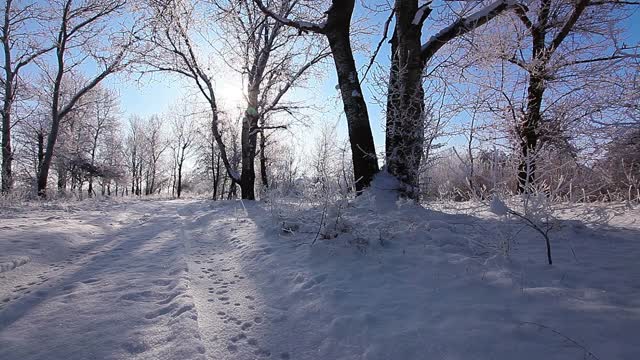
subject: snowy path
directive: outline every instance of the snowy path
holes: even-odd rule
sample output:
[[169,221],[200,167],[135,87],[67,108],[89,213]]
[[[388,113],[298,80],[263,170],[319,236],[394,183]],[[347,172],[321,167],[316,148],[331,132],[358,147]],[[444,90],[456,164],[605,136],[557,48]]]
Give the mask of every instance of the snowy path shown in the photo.
[[[142,203],[109,209],[106,213],[79,213],[60,216],[36,233],[42,242],[57,240],[55,220],[69,224],[69,236],[79,233],[82,222],[94,222],[107,229],[101,234],[94,234],[95,238],[84,239],[86,244],[59,261],[48,264],[40,264],[36,261],[48,255],[35,256],[31,263],[6,274],[0,281],[0,299],[4,305],[0,312],[0,359],[145,359],[178,358],[191,359],[204,358],[197,325],[197,316],[189,290],[188,276],[183,244],[180,240],[180,218],[173,203]],[[122,219],[117,225],[113,218]]]
[[[104,210],[56,209],[39,213],[21,213],[15,217],[1,220],[0,239],[10,240],[0,243],[8,253],[30,254],[28,264],[0,274],[0,359],[230,359],[289,359],[298,334],[289,331],[296,325],[286,321],[286,304],[281,308],[265,305],[265,299],[254,280],[268,281],[278,276],[279,269],[272,267],[248,273],[245,264],[261,264],[260,257],[274,251],[270,246],[261,244],[261,229],[240,210],[238,203],[221,205],[207,202],[156,202],[111,204]],[[314,358],[313,349],[297,350],[300,358]]]
[[[184,232],[189,253],[189,267],[192,280],[191,286],[199,316],[199,325],[208,356],[213,359],[254,359],[258,358],[287,359],[291,357],[289,350],[290,345],[279,344],[271,338],[273,334],[279,334],[282,339],[289,330],[282,322],[285,316],[273,316],[274,312],[265,309],[264,300],[260,294],[253,277],[243,266],[243,257],[250,251],[253,261],[262,254],[269,254],[272,250],[267,246],[259,246],[254,251],[253,246],[261,238],[257,227],[242,214],[240,219],[232,217],[234,207],[215,207],[203,209],[197,205],[181,209],[186,223]],[[279,270],[272,268],[274,274]]]

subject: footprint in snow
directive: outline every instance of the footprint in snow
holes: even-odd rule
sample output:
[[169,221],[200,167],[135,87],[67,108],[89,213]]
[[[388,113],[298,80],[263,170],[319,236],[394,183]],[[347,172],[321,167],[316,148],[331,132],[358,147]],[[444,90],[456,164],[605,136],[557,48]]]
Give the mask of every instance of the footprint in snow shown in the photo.
[[269,350],[263,349],[258,349],[253,353],[256,355],[264,357],[268,357],[271,356],[271,352]]
[[156,280],[152,282],[153,285],[162,286],[166,286],[171,284],[171,280],[165,279],[159,279],[161,280]]

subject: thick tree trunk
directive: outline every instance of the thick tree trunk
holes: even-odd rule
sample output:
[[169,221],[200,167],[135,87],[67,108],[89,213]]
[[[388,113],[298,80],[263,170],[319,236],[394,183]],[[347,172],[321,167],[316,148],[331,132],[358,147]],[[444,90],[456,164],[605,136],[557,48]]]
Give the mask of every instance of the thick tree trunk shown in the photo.
[[255,200],[255,161],[257,137],[257,116],[252,114],[246,114],[242,126],[242,169],[240,181],[241,193],[242,199]]
[[38,175],[38,195],[41,197],[46,197],[46,191],[49,172],[53,157],[54,150],[58,135],[60,124],[60,118],[57,109],[57,100],[52,108],[52,120],[51,129],[47,139],[46,149],[44,153],[44,157]]
[[535,65],[534,69],[528,72],[529,82],[527,90],[527,102],[523,122],[519,128],[520,138],[521,161],[518,167],[518,193],[524,193],[529,192],[534,184],[536,175],[536,153],[538,145],[539,135],[539,128],[542,118],[542,104],[545,88],[545,79],[546,65],[549,59],[549,53],[546,47],[547,26],[549,18],[551,4],[549,0],[543,0],[538,13],[538,23],[531,28],[532,42],[532,58]]
[[1,193],[6,194],[10,192],[13,186],[12,171],[12,163],[13,157],[11,143],[11,114],[10,107],[8,107],[5,99],[5,104],[2,116],[2,150],[1,187],[0,189]]
[[4,67],[5,72],[2,117],[2,164],[0,172],[1,181],[0,192],[5,194],[11,191],[13,185],[12,172],[12,163],[13,157],[11,143],[11,113],[14,96],[14,74],[12,70],[11,47],[10,41],[11,31],[11,8],[12,0],[5,3],[3,28],[2,31],[3,35]]
[[541,112],[542,100],[545,88],[544,81],[541,77],[531,75],[529,80],[527,104],[527,107],[523,123],[520,128],[520,140],[521,160],[518,169],[518,193],[526,193],[531,191],[531,187],[535,184],[536,172],[536,155],[539,137],[539,125],[542,119]]
[[248,95],[248,106],[242,123],[241,142],[241,175],[240,179],[241,195],[242,199],[255,200],[255,161],[257,142],[257,134],[259,131],[258,127],[260,118],[258,112],[260,89],[260,82],[266,63],[267,56],[263,56],[258,64],[253,69],[250,75]]
[[419,196],[419,170],[423,152],[424,136],[424,93],[422,79],[425,63],[422,58],[421,49],[422,21],[414,21],[418,8],[418,0],[396,0],[396,19],[395,30],[391,41],[392,47],[392,61],[389,80],[386,122],[386,160],[387,170],[403,183],[402,195],[417,200]]
[[332,52],[348,127],[356,185],[356,190],[358,194],[368,187],[373,177],[379,170],[375,148],[366,105],[363,95],[350,41],[350,23],[355,1],[351,0],[344,1],[334,1],[332,6],[328,13],[327,22],[325,26],[325,32]]

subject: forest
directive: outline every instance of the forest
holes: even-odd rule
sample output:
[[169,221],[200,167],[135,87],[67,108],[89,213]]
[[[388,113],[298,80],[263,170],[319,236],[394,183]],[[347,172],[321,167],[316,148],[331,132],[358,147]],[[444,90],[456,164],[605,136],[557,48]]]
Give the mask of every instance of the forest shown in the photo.
[[1,138],[0,241],[0,359],[426,359],[638,359],[640,354],[632,333],[640,331],[640,265],[640,1],[627,0],[2,0]]
[[[402,195],[412,199],[484,199],[494,193],[509,194],[543,190],[557,199],[583,201],[639,200],[639,112],[637,24],[636,5],[625,1],[520,3],[447,2],[441,6],[415,1],[398,4],[325,4],[315,1],[248,2],[125,2],[99,1],[34,3],[10,1],[5,4],[3,32],[2,193],[45,197],[140,196],[158,194],[180,197],[183,189],[217,199],[253,199],[270,190],[286,195],[319,185],[343,192],[359,192],[368,187],[374,175],[383,167],[402,182]],[[117,85],[105,83],[111,77],[142,82],[169,77],[189,90],[154,115],[124,114]],[[235,72],[234,82],[224,85],[243,95],[233,103],[219,103],[219,72]],[[306,94],[320,91],[341,112],[328,112],[326,101],[305,102]],[[313,88],[317,81],[337,81],[335,91]],[[292,136],[307,144],[302,148],[289,140]]]

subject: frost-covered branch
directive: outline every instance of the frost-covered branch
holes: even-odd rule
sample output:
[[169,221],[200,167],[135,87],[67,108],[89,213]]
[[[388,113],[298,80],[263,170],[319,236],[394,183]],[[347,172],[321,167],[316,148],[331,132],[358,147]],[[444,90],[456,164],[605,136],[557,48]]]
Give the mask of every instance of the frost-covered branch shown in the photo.
[[499,0],[466,17],[462,17],[450,25],[446,27],[430,38],[427,42],[423,44],[421,49],[423,61],[428,61],[441,48],[448,42],[459,36],[463,35],[485,24],[506,10],[520,7],[521,5],[514,0]]

